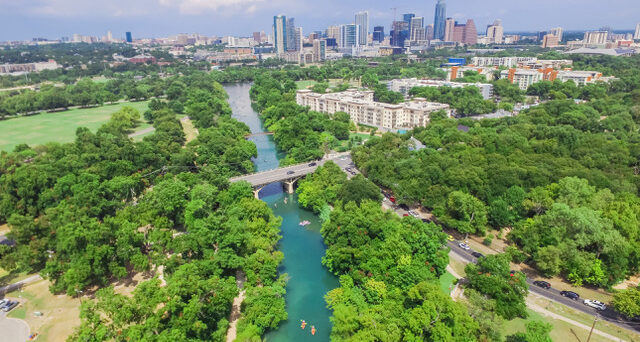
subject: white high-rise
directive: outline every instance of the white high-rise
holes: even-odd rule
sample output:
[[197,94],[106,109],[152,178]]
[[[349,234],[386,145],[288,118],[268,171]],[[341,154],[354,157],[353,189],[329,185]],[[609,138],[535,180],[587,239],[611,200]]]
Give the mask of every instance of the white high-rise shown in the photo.
[[639,22],[636,26],[634,37],[634,39],[639,40],[640,40],[640,24]]
[[274,44],[275,50],[278,55],[283,54],[287,49],[287,39],[286,34],[287,36],[286,23],[287,21],[285,16],[280,15],[278,16],[274,16],[273,32]]
[[296,51],[302,51],[303,49],[303,41],[304,37],[303,35],[303,31],[302,27],[296,27],[295,30],[295,39]]
[[503,43],[504,28],[503,30],[501,19],[496,19],[493,24],[488,26],[487,29],[486,36],[490,39],[492,43],[499,44]]
[[369,24],[369,15],[368,11],[363,11],[355,14],[355,24],[359,26],[358,31],[358,45],[365,46],[367,45],[368,32]]
[[340,48],[346,48],[355,47],[359,46],[360,39],[359,38],[360,26],[355,24],[340,25]]
[[424,17],[412,17],[410,23],[409,28],[410,36],[410,40],[413,41],[423,40],[425,39],[424,28]]

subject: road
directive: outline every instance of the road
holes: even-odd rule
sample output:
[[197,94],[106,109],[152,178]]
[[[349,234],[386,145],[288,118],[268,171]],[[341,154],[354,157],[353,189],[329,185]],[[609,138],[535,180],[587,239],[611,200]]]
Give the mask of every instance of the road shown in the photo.
[[[589,298],[581,298],[577,300],[570,299],[561,295],[560,290],[554,289],[545,289],[532,284],[536,279],[531,279],[527,277],[527,282],[529,286],[529,291],[539,296],[563,305],[606,321],[636,333],[640,333],[640,322],[628,322],[623,320],[609,305],[605,311],[599,311],[583,304],[583,300]],[[462,249],[459,245],[460,241],[448,241],[447,245],[458,258],[465,263],[476,263],[477,259],[471,254],[475,251],[471,249],[467,250]],[[383,207],[393,210],[400,216],[405,216],[408,212],[401,208],[392,205],[387,198],[383,198]],[[419,213],[417,218],[420,218]]]
[[248,181],[253,187],[258,187],[294,178],[297,178],[314,172],[318,167],[323,165],[328,161],[332,161],[343,169],[351,165],[352,161],[349,152],[339,153],[331,155],[326,158],[312,163],[312,162],[283,167],[277,169],[230,178],[230,183],[242,181]]

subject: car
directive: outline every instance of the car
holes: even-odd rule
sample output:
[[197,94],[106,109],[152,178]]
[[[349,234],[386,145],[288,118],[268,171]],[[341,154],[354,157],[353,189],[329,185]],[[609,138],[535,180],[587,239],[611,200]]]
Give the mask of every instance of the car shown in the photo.
[[6,299],[1,299],[0,302],[0,307],[4,306],[5,304],[8,300]]
[[451,235],[447,235],[447,240],[449,241],[453,241],[455,240],[453,236]]
[[571,299],[575,300],[579,299],[580,296],[576,293],[572,291],[561,291],[560,293],[561,295]]
[[459,243],[459,247],[465,250],[470,250],[469,244],[468,246],[466,243]]
[[348,172],[351,172],[351,168],[349,167],[348,167],[344,169]]
[[549,289],[551,288],[551,284],[545,281],[537,280],[532,283],[537,286],[545,289]]
[[408,211],[409,215],[410,215],[417,218],[418,217],[419,217],[418,213],[414,212],[416,211],[410,210]]
[[606,310],[606,305],[600,301],[594,300],[585,299],[583,302],[584,304],[588,306],[596,309],[602,311]]
[[408,213],[404,213],[403,216],[403,217],[407,217],[410,215]]
[[315,162],[311,162],[313,163],[308,164],[308,166],[312,167],[317,165],[317,163]]
[[295,173],[295,171],[289,171],[288,170],[287,175],[291,175]]
[[473,256],[477,258],[483,258],[484,256],[484,255],[478,252],[475,252],[475,251],[471,253],[472,255]]
[[15,301],[11,301],[13,302],[9,302],[9,304],[5,306],[2,310],[6,312],[10,311],[11,310],[19,304],[19,302]]

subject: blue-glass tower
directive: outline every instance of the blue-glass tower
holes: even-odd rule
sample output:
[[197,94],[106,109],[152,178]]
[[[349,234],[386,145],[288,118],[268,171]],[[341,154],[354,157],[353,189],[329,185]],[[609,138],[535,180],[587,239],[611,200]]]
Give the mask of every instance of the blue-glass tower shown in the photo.
[[444,40],[445,31],[446,9],[446,5],[445,0],[438,0],[436,5],[434,21],[434,39]]

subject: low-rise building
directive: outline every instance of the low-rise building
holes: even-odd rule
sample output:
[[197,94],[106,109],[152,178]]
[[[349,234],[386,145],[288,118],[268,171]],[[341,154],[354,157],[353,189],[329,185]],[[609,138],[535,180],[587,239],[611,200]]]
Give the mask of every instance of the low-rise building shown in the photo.
[[509,57],[471,57],[471,65],[478,67],[494,66],[499,67],[515,67],[518,63],[527,62],[537,61],[537,57],[520,57],[513,56]]
[[57,69],[63,67],[56,62],[56,61],[51,59],[46,62],[25,63],[21,64],[0,64],[0,74],[19,74],[33,72],[39,72],[45,70],[52,70]]
[[378,127],[390,130],[404,128],[425,127],[430,120],[431,113],[443,110],[450,116],[450,107],[446,104],[428,102],[422,98],[416,98],[411,101],[398,104],[391,104],[374,102],[374,91],[366,91],[348,90],[343,92],[324,94],[315,93],[310,90],[297,90],[296,101],[298,105],[307,106],[311,110],[331,114],[338,112],[347,112],[354,122]]
[[388,83],[388,88],[393,91],[402,93],[403,95],[407,95],[412,88],[417,87],[444,87],[459,88],[473,86],[478,88],[484,99],[488,99],[492,97],[493,93],[493,85],[486,83],[469,83],[453,82],[441,80],[421,79],[411,78],[409,79],[395,79],[389,82]]
[[512,69],[501,71],[500,76],[501,79],[508,79],[512,83],[518,85],[521,90],[525,90],[531,85],[535,83],[539,82],[543,80],[543,73],[537,70],[510,68]]
[[493,75],[496,70],[498,70],[497,67],[488,67],[466,66],[452,66],[448,67],[444,67],[439,69],[446,72],[446,81],[453,81],[459,78],[464,77],[464,73],[468,71],[473,71],[479,74],[484,76],[487,81],[491,80],[495,77]]

